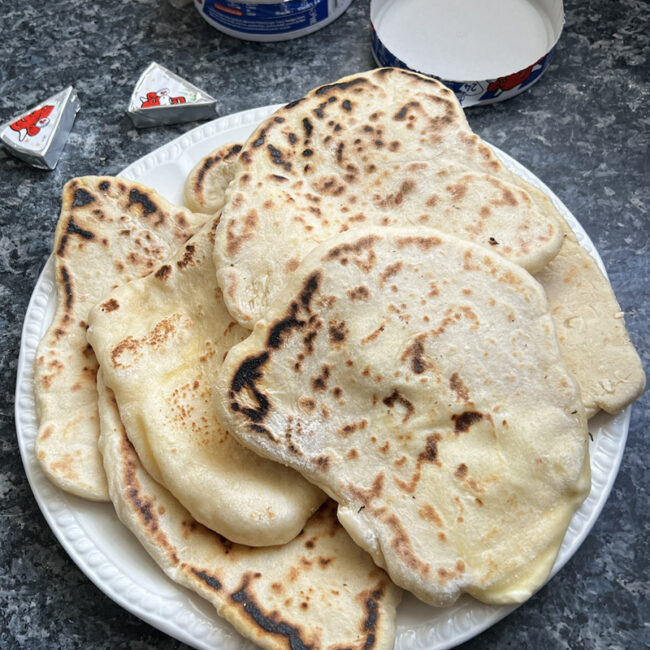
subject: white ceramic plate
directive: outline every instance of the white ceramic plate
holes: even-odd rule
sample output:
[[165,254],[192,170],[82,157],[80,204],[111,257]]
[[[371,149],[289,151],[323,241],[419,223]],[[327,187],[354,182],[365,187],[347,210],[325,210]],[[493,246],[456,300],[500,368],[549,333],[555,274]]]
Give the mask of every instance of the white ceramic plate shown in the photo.
[[[153,562],[131,534],[118,520],[111,505],[89,502],[67,494],[54,487],[43,474],[33,452],[37,426],[33,389],[33,364],[36,348],[52,319],[56,301],[52,257],[41,273],[30,301],[23,328],[18,368],[15,404],[18,441],[27,476],[37,501],[49,525],[67,552],[84,573],[108,596],[124,608],[155,627],[195,648],[209,650],[251,650],[253,645],[238,635],[231,626],[218,616],[207,602],[169,580]],[[120,175],[153,187],[172,202],[182,203],[184,179],[196,162],[212,150],[225,143],[244,140],[261,120],[278,107],[268,106],[230,115],[200,126],[147,155],[126,168]],[[434,609],[407,595],[399,609],[396,650],[440,650],[452,647],[476,635],[512,611],[514,607],[487,606],[465,595],[449,608]],[[630,407],[617,416],[600,415],[589,423],[594,439],[591,444],[592,492],[572,520],[553,571],[557,572],[576,551],[594,524],[608,496],[619,468],[628,432],[630,412]],[[603,265],[588,236],[568,210],[535,176],[510,157],[494,149],[508,167],[548,194],[576,232],[581,244]]]

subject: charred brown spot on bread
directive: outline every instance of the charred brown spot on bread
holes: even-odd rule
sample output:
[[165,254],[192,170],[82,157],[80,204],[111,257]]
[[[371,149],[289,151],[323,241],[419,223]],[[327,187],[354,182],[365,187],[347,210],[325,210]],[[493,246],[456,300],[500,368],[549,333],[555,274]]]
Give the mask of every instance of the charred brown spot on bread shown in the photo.
[[261,145],[262,147],[265,142],[266,132],[263,128],[255,141],[253,141],[252,146],[256,148],[260,147]]
[[189,223],[187,219],[185,214],[183,212],[179,212],[175,214],[175,219],[177,223],[181,229],[186,229],[189,225]]
[[408,246],[416,246],[421,250],[426,252],[432,248],[441,244],[441,239],[434,236],[409,236],[396,239],[398,248],[402,248]]
[[415,553],[409,536],[406,530],[397,516],[393,514],[384,518],[385,523],[389,526],[393,534],[390,542],[390,546],[398,557],[411,569],[415,570],[424,575],[428,575],[430,571],[430,566],[419,559]]
[[305,133],[305,135],[307,139],[311,138],[311,137],[313,130],[313,126],[309,118],[305,117],[302,121],[303,126]]
[[374,249],[374,245],[380,238],[373,235],[368,235],[352,243],[341,244],[333,248],[323,257],[323,261],[329,261],[338,260],[342,265],[346,265],[350,259],[359,269],[367,273],[374,268],[376,261],[376,255]]
[[504,206],[515,207],[518,205],[518,201],[513,191],[498,180],[495,177],[489,176],[488,181],[496,188],[500,191],[500,198],[496,198],[490,201],[491,204],[495,206]]
[[106,312],[111,312],[116,310],[119,308],[119,304],[117,300],[112,298],[99,305],[101,309]]
[[455,392],[458,398],[459,399],[465,402],[468,402],[470,397],[469,390],[460,377],[455,371],[450,377],[449,383],[451,390]]
[[286,647],[292,650],[312,650],[315,646],[304,637],[304,632],[300,627],[283,620],[280,613],[276,610],[269,613],[265,612],[253,594],[249,591],[249,586],[254,576],[250,573],[245,573],[239,588],[229,596],[232,601],[241,608],[243,616],[267,634],[286,638]]
[[[78,473],[75,469],[75,459],[72,454],[66,453],[58,460],[51,463],[50,467],[52,471],[58,475],[62,476],[71,481],[78,481],[80,478]],[[40,451],[40,457],[44,459],[44,452]]]
[[350,300],[355,301],[363,301],[368,300],[370,296],[370,292],[368,287],[361,285],[347,291],[347,294]]
[[385,584],[379,583],[374,588],[362,592],[356,596],[356,600],[361,604],[364,610],[365,614],[361,627],[361,631],[365,636],[365,641],[362,647],[365,650],[372,650],[376,644],[376,636],[380,615],[379,605],[385,593]]
[[69,217],[63,236],[61,238],[57,253],[58,256],[64,256],[69,236],[75,235],[85,240],[92,240],[97,236],[93,232],[80,227],[75,221],[73,217]]
[[307,398],[303,397],[299,399],[299,405],[302,409],[308,413],[312,413],[316,409],[317,403],[313,398]]
[[226,160],[230,159],[230,158],[239,154],[242,149],[242,145],[240,144],[236,144],[232,145],[222,159]]
[[284,343],[286,333],[290,333],[294,330],[303,328],[306,324],[305,320],[299,319],[297,316],[299,309],[298,305],[295,301],[291,303],[289,313],[283,318],[274,322],[269,331],[266,344],[270,349],[279,349]]
[[60,277],[60,281],[63,287],[63,291],[64,303],[66,312],[70,312],[73,308],[75,297],[71,278],[67,268],[65,265],[61,265],[59,271]]
[[129,206],[136,204],[140,204],[145,215],[155,213],[158,209],[158,205],[153,201],[148,193],[139,191],[137,188],[132,188],[129,193]]
[[99,190],[105,192],[110,189],[111,183],[107,180],[103,180],[98,186]]
[[383,321],[378,327],[369,334],[360,340],[362,346],[375,340],[385,331],[386,325]]
[[381,401],[391,409],[397,404],[398,404],[404,408],[406,412],[401,422],[405,424],[415,411],[415,406],[396,389],[389,395]]
[[271,440],[271,441],[276,442],[275,436],[265,427],[256,423],[249,423],[247,426],[249,430],[255,433],[263,435]]
[[353,422],[345,425],[337,430],[337,435],[338,434],[344,437],[348,437],[353,433],[358,430],[364,430],[367,426],[368,423],[366,419],[362,419],[361,421],[357,422]]
[[[263,375],[261,370],[269,359],[269,352],[264,352],[256,356],[249,357],[242,362],[236,371],[232,379],[230,389],[231,409],[236,412],[240,412],[248,418],[254,423],[259,423],[265,418],[270,406],[267,396],[260,392],[257,388],[256,383]],[[248,389],[248,392],[255,401],[256,406],[242,406],[235,400],[235,396],[245,388]]]
[[[394,481],[397,486],[404,491],[410,494],[414,492],[421,478],[423,463],[433,463],[439,466],[440,464],[437,458],[437,443],[442,439],[440,435],[436,433],[427,437],[425,448],[418,456],[414,473],[408,482],[404,481],[397,477],[394,477]],[[395,465],[400,466],[402,463],[398,461]]]
[[425,335],[419,335],[413,343],[409,345],[401,357],[402,362],[409,359],[411,369],[414,374],[421,374],[432,365],[423,358],[424,350],[424,343]]
[[270,154],[271,161],[275,164],[283,167],[285,170],[290,171],[292,167],[291,163],[285,160],[283,152],[274,146],[268,143],[267,148]]
[[464,478],[466,476],[468,469],[467,465],[463,463],[462,463],[457,466],[457,467],[454,473],[455,476],[460,479]]
[[127,366],[119,361],[120,357],[127,352],[137,355],[143,346],[148,346],[152,348],[158,348],[163,344],[177,331],[179,323],[184,319],[178,312],[168,317],[161,319],[148,334],[140,338],[128,336],[112,348],[110,356],[114,368]]
[[215,591],[220,591],[222,588],[222,584],[220,580],[215,576],[204,570],[195,569],[194,567],[191,567],[190,570],[192,574],[200,580],[211,589]]
[[463,181],[465,182],[460,181],[455,184],[451,184],[447,185],[445,189],[449,192],[453,201],[459,201],[463,199],[467,193],[468,189],[469,189],[467,180]]
[[42,433],[40,433],[38,437],[41,441],[45,440],[51,436],[54,431],[54,428],[51,424],[44,429]]
[[73,196],[72,207],[82,207],[88,205],[96,200],[95,196],[88,191],[82,188],[75,189],[75,191]]
[[437,443],[441,441],[441,436],[437,433],[427,436],[425,448],[418,456],[418,461],[423,462],[429,462],[436,463],[438,454]]
[[322,391],[326,390],[331,371],[331,367],[327,364],[323,364],[321,368],[321,373],[317,376],[311,378],[311,386],[314,391]]
[[167,264],[163,264],[154,274],[154,276],[161,281],[165,282],[170,275],[172,271],[172,267]]
[[467,432],[472,425],[482,420],[484,416],[482,413],[474,411],[466,411],[460,414],[456,414],[452,415],[452,420],[454,423],[454,433],[458,434]]
[[385,480],[385,476],[383,472],[379,472],[375,477],[370,488],[366,489],[350,485],[348,486],[348,490],[352,496],[366,507],[368,507],[373,500],[381,497],[383,491]]
[[342,182],[338,176],[331,174],[320,177],[312,182],[312,186],[319,192],[324,195],[339,196],[344,193],[346,189],[346,185]]
[[399,190],[396,193],[392,193],[383,198],[379,198],[375,201],[379,207],[384,209],[397,208],[403,203],[405,197],[411,193],[416,187],[415,181],[406,180],[401,183]]
[[401,107],[393,116],[393,120],[398,121],[402,121],[406,119],[408,114],[411,109],[421,108],[421,104],[415,100],[411,100]]
[[314,92],[314,94],[319,96],[328,94],[333,91],[338,90],[348,90],[348,89],[360,86],[371,86],[370,82],[365,77],[356,77],[345,81],[341,81],[319,87]]
[[[245,228],[244,232],[240,234],[235,233],[236,223],[233,221],[229,221],[226,230],[226,249],[229,256],[235,256],[241,249],[243,243],[251,238],[253,234],[251,228]],[[246,226],[246,221],[244,225]]]
[[320,471],[327,472],[329,469],[331,464],[331,460],[329,456],[325,455],[319,455],[311,460],[312,464],[314,464]]
[[428,520],[434,523],[437,527],[441,528],[445,526],[444,525],[442,518],[433,506],[429,504],[425,504],[419,509],[418,513],[422,519]]
[[195,180],[193,184],[193,187],[196,192],[200,192],[202,188],[205,177],[207,173],[215,164],[221,160],[221,157],[218,155],[206,157],[201,167],[198,172]]
[[125,489],[125,496],[130,508],[140,520],[152,541],[160,548],[164,550],[168,558],[173,565],[178,565],[179,561],[175,548],[169,541],[160,526],[153,501],[143,494],[137,476],[137,467],[139,462],[134,449],[127,437],[123,435],[120,442],[120,455],[123,466],[122,472]]
[[328,326],[328,330],[329,340],[330,344],[334,346],[340,346],[345,340],[349,332],[344,321],[338,322],[334,321],[330,321]]
[[182,269],[186,267],[192,263],[196,248],[194,244],[186,244],[185,249],[182,259],[177,261],[178,268]]

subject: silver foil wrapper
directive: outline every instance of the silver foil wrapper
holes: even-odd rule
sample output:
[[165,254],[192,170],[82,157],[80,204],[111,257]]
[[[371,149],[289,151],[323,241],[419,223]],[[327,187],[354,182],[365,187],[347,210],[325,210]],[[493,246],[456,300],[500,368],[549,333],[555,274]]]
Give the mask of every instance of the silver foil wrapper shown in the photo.
[[80,105],[77,95],[72,87],[68,87],[27,111],[16,116],[0,127],[0,140],[11,153],[33,167],[50,170],[54,169],[65,146]]
[[177,75],[156,63],[151,63],[139,78],[130,100],[127,112],[136,127],[145,127],[216,118],[216,100],[206,93]]

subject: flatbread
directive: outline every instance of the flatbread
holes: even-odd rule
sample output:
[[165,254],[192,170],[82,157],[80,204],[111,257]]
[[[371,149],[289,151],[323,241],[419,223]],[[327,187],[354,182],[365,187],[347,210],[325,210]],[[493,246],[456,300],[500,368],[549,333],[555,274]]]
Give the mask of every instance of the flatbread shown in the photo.
[[101,424],[100,447],[109,481],[110,496],[119,517],[169,578],[207,599],[236,630],[262,647],[270,650],[303,649],[363,649],[392,650],[394,641],[396,608],[402,595],[382,570],[376,567],[369,556],[355,545],[336,520],[334,506],[330,501],[314,515],[295,539],[287,545],[257,549],[234,544],[197,523],[169,492],[152,480],[143,468],[122,427],[116,405],[101,379],[98,383]]
[[601,409],[609,413],[617,413],[639,397],[645,388],[645,376],[641,362],[625,328],[624,316],[608,281],[598,267],[594,259],[575,241],[567,239],[555,259],[535,276],[545,291],[555,326],[561,352],[569,370],[578,384],[588,417],[592,417]]
[[199,522],[235,542],[258,546],[286,543],[295,537],[326,496],[293,470],[262,458],[240,445],[216,420],[213,380],[228,350],[250,333],[237,324],[226,310],[217,284],[212,254],[218,218],[213,217],[201,230],[149,276],[116,288],[89,312],[87,337],[102,367],[106,383],[114,392],[127,433],[149,474],[168,489]]
[[[510,172],[512,182],[522,188],[536,207],[559,223],[567,243],[563,244],[558,255],[537,274],[537,278],[545,288],[558,337],[561,352],[569,370],[580,387],[588,419],[602,410],[611,413],[620,411],[639,397],[645,386],[645,377],[639,357],[629,339],[620,310],[608,282],[593,259],[579,246],[574,232],[548,196],[514,172]],[[236,156],[232,155],[233,145],[227,145],[207,156],[197,164],[186,180],[186,197],[192,192],[207,194],[214,192],[216,201],[202,210],[215,212],[223,206],[225,190],[236,172]],[[454,208],[448,194],[445,213],[447,217]],[[194,204],[190,198],[186,198],[186,205],[199,207],[198,198]],[[602,300],[608,305],[606,310],[595,308]],[[497,178],[502,180],[508,178],[502,171]],[[216,165],[220,161],[229,161],[227,165]],[[238,154],[242,145],[236,145]],[[463,196],[465,202],[472,197]],[[444,208],[439,202],[438,209]]]
[[387,570],[393,581],[432,605],[450,605],[462,591],[493,604],[523,602],[546,580],[572,515],[590,490],[586,419],[578,391],[560,355],[542,287],[526,271],[488,250],[434,230],[377,228],[362,234],[352,231],[328,240],[309,254],[248,339],[231,349],[216,380],[219,418],[247,447],[296,469],[339,502],[338,517],[356,542]]
[[63,189],[61,213],[55,234],[53,251],[57,292],[57,308],[51,325],[39,345],[36,353],[34,386],[39,426],[36,442],[36,455],[47,477],[60,488],[81,497],[94,500],[108,500],[106,480],[97,447],[98,429],[95,378],[98,363],[85,337],[89,308],[109,290],[132,279],[145,275],[192,235],[208,218],[171,204],[149,188],[125,179],[89,176],[70,180]]
[[220,147],[203,158],[196,164],[187,176],[184,187],[184,201],[188,208],[196,212],[215,214],[222,209],[225,199],[225,192],[235,173],[237,158],[242,147],[241,143],[230,143]]
[[453,93],[435,80],[404,70],[385,68],[348,77],[316,89],[282,108],[261,123],[239,153],[235,178],[229,186],[215,246],[218,277],[229,310],[242,326],[252,328],[306,254],[321,241],[347,229],[413,225],[441,229],[492,249],[535,273],[557,254],[563,238],[554,207],[546,212],[522,189],[490,149],[471,130]]

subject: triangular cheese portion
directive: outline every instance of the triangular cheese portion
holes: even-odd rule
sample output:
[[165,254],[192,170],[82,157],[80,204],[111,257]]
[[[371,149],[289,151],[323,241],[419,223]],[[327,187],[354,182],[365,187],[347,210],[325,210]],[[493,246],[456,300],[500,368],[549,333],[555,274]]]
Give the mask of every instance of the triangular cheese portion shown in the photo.
[[135,87],[129,104],[128,113],[136,126],[152,126],[158,124],[167,124],[211,118],[215,115],[216,100],[206,93],[186,80],[155,62],[150,64],[140,77]]

